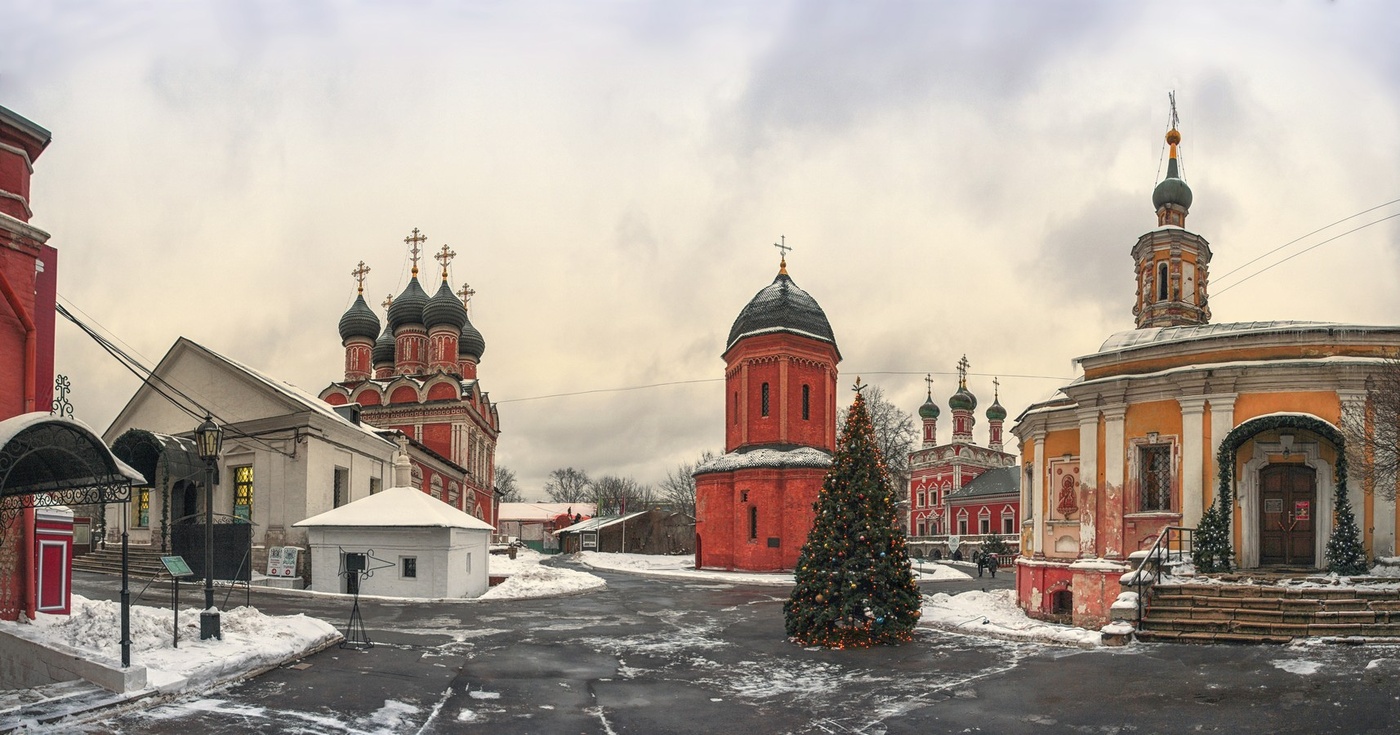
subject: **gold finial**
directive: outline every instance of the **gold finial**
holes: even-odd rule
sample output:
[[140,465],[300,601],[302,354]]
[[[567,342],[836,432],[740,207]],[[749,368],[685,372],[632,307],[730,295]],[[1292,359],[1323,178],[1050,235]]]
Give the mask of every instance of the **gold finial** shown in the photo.
[[411,259],[413,264],[412,269],[412,277],[416,278],[418,274],[418,264],[420,249],[419,245],[427,240],[426,236],[421,235],[419,229],[415,227],[412,231],[412,234],[404,239],[405,243],[410,245]]
[[351,275],[357,279],[358,285],[358,293],[363,295],[363,284],[366,276],[371,270],[362,259],[356,268],[351,271]]
[[457,294],[462,300],[465,307],[467,307],[470,311],[470,306],[471,300],[476,291],[470,287],[468,283],[464,283]]
[[1169,123],[1169,130],[1166,135],[1166,141],[1170,147],[1170,152],[1169,157],[1173,159],[1177,158],[1177,146],[1181,140],[1181,135],[1177,129],[1179,121],[1175,100],[1175,93],[1169,91],[1170,114]]
[[445,282],[448,277],[448,265],[456,253],[450,249],[448,245],[444,244],[440,252],[433,258],[442,264],[442,278]]
[[394,295],[390,294],[386,296],[386,299],[380,305],[387,310],[391,306],[393,302],[393,296]]
[[863,395],[862,391],[869,386],[862,384],[861,378],[857,376],[853,390],[859,395]]
[[925,381],[927,385],[927,394],[930,401],[932,400],[931,393],[932,386],[934,381],[933,380],[930,373],[926,375]]
[[968,368],[971,366],[964,354],[957,364],[957,368],[959,379],[959,388],[965,390],[966,388],[966,379]]
[[775,243],[774,247],[779,249],[781,254],[780,259],[780,275],[787,275],[785,259],[786,252],[790,251],[792,248],[785,245],[785,234],[780,237],[780,243]]

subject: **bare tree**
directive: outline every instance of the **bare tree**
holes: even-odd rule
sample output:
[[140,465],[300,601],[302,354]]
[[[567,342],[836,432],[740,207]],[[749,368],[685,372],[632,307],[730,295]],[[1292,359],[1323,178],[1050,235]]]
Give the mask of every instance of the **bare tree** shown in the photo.
[[[889,473],[892,486],[897,494],[907,488],[909,480],[909,468],[908,457],[918,435],[912,416],[887,400],[879,386],[871,384],[866,387],[864,394],[878,445]],[[841,410],[838,414],[838,433],[845,430],[846,412]]]
[[583,502],[590,500],[592,495],[592,482],[586,472],[570,467],[553,470],[550,474],[549,479],[543,488],[551,501],[564,503]]
[[696,485],[693,474],[697,467],[715,458],[716,454],[711,451],[706,451],[693,463],[683,463],[667,473],[666,477],[660,484],[660,496],[676,510],[694,518],[696,510]]
[[600,478],[592,483],[592,499],[597,505],[598,515],[619,515],[624,507],[630,512],[647,509],[655,500],[655,491],[650,485],[642,485],[632,478],[607,475]]
[[1400,359],[1390,359],[1378,370],[1369,376],[1366,383],[1367,410],[1359,414],[1344,413],[1343,427],[1348,445],[1348,458],[1355,480],[1360,480],[1378,496],[1387,500],[1394,500],[1396,496],[1397,473],[1400,473]]
[[495,487],[501,494],[501,502],[521,502],[523,498],[522,492],[518,484],[515,472],[502,465],[497,465],[495,469]]

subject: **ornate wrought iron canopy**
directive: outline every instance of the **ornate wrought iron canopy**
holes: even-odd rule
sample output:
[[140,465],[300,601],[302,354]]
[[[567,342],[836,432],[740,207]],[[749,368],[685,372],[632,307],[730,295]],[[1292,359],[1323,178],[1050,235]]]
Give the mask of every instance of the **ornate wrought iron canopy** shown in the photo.
[[9,515],[26,506],[78,505],[129,501],[132,483],[145,483],[142,474],[116,458],[97,435],[77,421],[44,413],[29,413],[0,422],[0,513]]
[[172,483],[186,479],[202,480],[201,474],[205,471],[205,464],[199,457],[193,440],[134,428],[125,432],[114,441],[111,448],[113,455],[141,473],[145,479],[135,484],[155,487],[159,471],[163,468],[165,477]]

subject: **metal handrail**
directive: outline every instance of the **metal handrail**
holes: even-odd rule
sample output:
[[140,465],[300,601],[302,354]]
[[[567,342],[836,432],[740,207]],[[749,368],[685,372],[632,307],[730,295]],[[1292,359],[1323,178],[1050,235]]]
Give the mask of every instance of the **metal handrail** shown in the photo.
[[[1194,550],[1194,528],[1168,526],[1162,530],[1148,554],[1141,560],[1133,575],[1133,580],[1137,593],[1137,608],[1138,620],[1141,621],[1145,608],[1147,591],[1160,582],[1163,558],[1170,559],[1173,553],[1173,536],[1176,540],[1176,554],[1180,556]],[[1151,583],[1145,581],[1145,569],[1149,562],[1155,562],[1151,576]]]

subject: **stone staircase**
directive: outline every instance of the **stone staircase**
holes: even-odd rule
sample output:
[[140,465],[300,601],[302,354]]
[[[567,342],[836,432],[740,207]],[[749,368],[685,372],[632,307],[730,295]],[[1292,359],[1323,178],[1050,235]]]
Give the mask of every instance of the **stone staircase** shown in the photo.
[[[119,544],[109,544],[107,548],[74,557],[73,570],[117,575],[121,574],[121,549]],[[128,552],[128,567],[130,577],[134,579],[149,579],[166,570],[160,560],[161,554],[159,549],[146,546],[130,546]]]
[[1326,585],[1326,579],[1317,579],[1318,585],[1258,584],[1160,583],[1152,587],[1148,604],[1137,627],[1136,638],[1146,641],[1219,643],[1287,643],[1300,637],[1337,637],[1361,641],[1368,638],[1400,639],[1400,590]]

